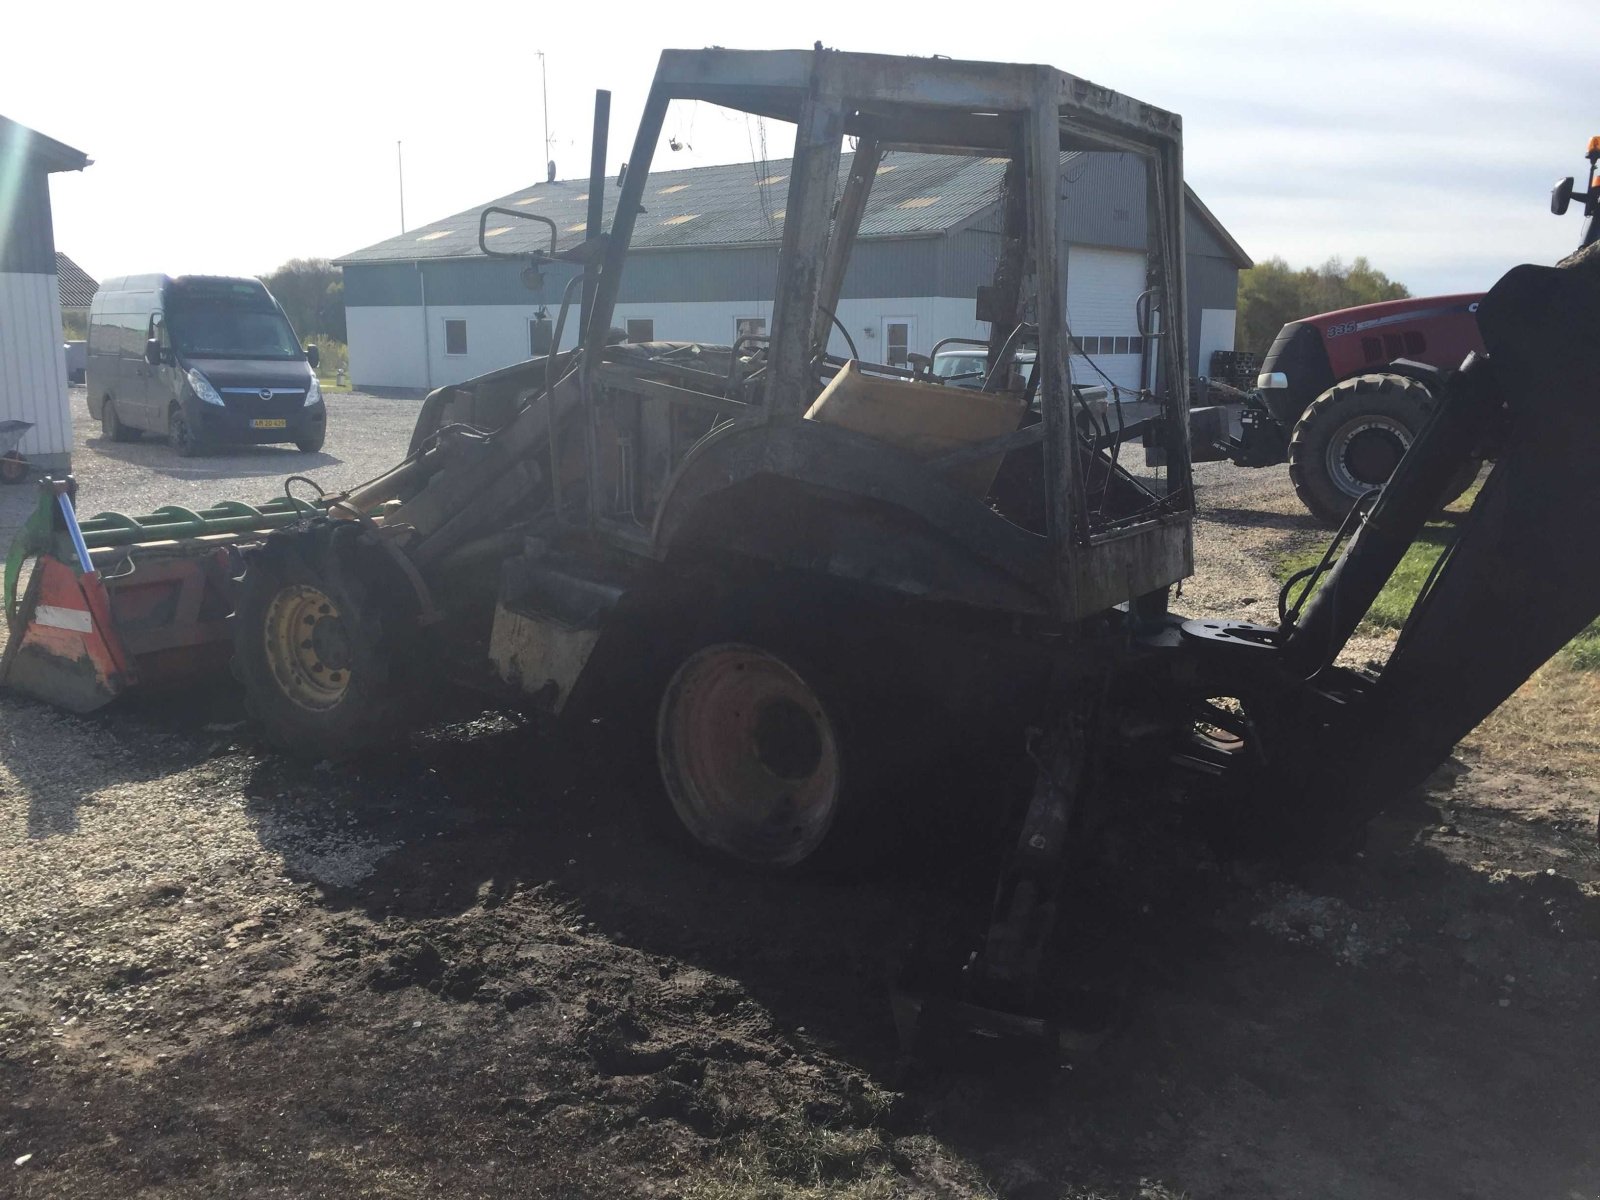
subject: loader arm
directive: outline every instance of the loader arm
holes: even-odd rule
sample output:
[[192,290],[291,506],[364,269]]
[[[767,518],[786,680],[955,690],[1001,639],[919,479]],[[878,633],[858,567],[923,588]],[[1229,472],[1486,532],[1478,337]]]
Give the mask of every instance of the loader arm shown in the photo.
[[1327,749],[1341,760],[1309,767],[1321,795],[1368,795],[1375,807],[1423,781],[1461,739],[1600,613],[1600,502],[1589,471],[1600,458],[1600,385],[1592,364],[1592,332],[1600,326],[1600,247],[1591,246],[1556,267],[1521,266],[1508,273],[1483,300],[1478,315],[1488,354],[1473,357],[1450,384],[1446,403],[1416,443],[1296,627],[1281,642],[1287,664],[1308,674],[1325,672],[1432,511],[1441,489],[1487,437],[1497,460],[1444,559],[1415,605],[1383,674],[1344,721],[1335,722],[1335,740]]

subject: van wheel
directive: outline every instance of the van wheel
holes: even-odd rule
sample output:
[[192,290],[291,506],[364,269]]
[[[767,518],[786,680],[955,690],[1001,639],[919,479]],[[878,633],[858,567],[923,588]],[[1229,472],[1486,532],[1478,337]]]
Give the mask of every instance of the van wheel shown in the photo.
[[169,415],[169,444],[180,457],[187,458],[195,457],[203,453],[203,448],[180,409],[175,406]]
[[325,426],[296,439],[295,444],[298,450],[303,453],[316,453],[322,449],[325,441]]
[[107,440],[120,443],[131,442],[139,439],[139,431],[123,424],[117,414],[114,401],[109,397],[105,397],[102,402],[100,417],[102,436]]

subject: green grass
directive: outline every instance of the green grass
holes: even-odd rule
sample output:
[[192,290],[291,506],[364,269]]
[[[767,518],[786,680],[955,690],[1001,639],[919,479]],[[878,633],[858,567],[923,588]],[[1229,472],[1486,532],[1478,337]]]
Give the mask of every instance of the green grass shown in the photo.
[[[1440,555],[1454,542],[1462,519],[1478,493],[1475,485],[1441,517],[1428,523],[1408,551],[1364,618],[1361,628],[1368,632],[1401,629]],[[1570,669],[1589,671],[1600,669],[1600,620],[1584,630],[1557,655],[1556,662]],[[1315,566],[1322,558],[1323,548],[1317,547],[1288,553],[1275,564],[1274,573],[1280,584],[1302,569]],[[1297,584],[1291,603],[1298,597],[1301,586]]]

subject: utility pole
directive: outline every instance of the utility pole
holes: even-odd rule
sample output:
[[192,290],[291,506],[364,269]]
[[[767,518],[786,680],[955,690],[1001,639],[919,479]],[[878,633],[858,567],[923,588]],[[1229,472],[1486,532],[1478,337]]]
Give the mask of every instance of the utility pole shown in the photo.
[[406,230],[404,208],[403,159],[402,150],[402,142],[398,139],[396,143],[397,151],[397,166],[399,189],[400,230],[403,235]]
[[551,144],[548,120],[548,96],[546,54],[541,50],[535,52],[540,61],[543,114],[544,146],[548,181],[554,182],[553,160],[551,154]]

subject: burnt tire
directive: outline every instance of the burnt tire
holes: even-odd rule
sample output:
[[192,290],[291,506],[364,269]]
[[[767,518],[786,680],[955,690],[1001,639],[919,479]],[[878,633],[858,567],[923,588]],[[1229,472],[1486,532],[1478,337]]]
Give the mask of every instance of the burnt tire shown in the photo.
[[685,657],[664,690],[657,716],[657,761],[663,785],[680,823],[698,845],[748,865],[765,868],[788,868],[840,856],[823,851],[840,842],[860,789],[846,785],[856,766],[846,764],[846,733],[833,698],[824,699],[825,686],[809,665],[750,642],[713,642]]
[[[1341,523],[1361,496],[1383,485],[1430,418],[1438,402],[1424,383],[1406,376],[1380,373],[1350,377],[1324,392],[1306,409],[1292,431],[1289,448],[1289,475],[1299,498],[1317,519],[1332,526]],[[1477,475],[1476,462],[1455,480],[1447,495],[1441,498],[1440,508],[1459,498]]]
[[378,601],[384,590],[367,576],[348,539],[356,531],[333,528],[273,536],[249,561],[235,609],[233,672],[244,688],[247,709],[261,737],[289,754],[310,759],[339,759],[396,739],[407,731],[402,718],[409,690],[395,675],[394,658],[386,633],[391,620]]
[[651,757],[662,793],[653,823],[714,858],[759,871],[852,874],[882,858],[911,789],[932,725],[918,720],[923,707],[897,686],[898,673],[871,633],[871,620],[849,605],[802,588],[789,592],[760,587],[719,604],[676,649],[652,690]]

